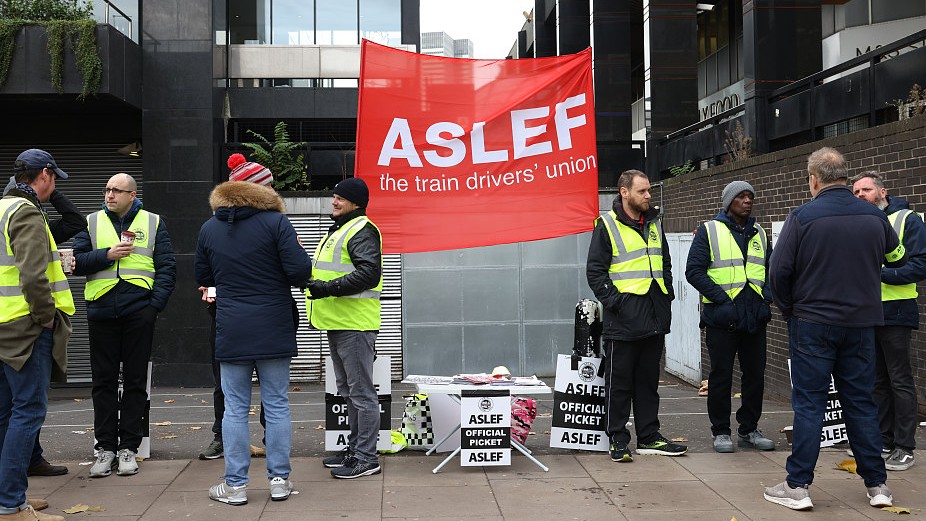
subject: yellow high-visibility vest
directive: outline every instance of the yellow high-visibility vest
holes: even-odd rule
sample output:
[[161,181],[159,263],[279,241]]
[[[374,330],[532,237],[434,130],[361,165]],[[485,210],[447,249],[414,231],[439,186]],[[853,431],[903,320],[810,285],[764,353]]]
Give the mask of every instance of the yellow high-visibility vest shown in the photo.
[[[306,298],[306,308],[310,323],[319,330],[341,330],[370,331],[379,330],[381,323],[381,307],[380,298],[383,285],[382,270],[377,287],[352,295],[314,299]],[[373,224],[366,216],[359,216],[346,223],[333,233],[324,237],[315,250],[311,280],[330,281],[348,274],[356,270],[351,260],[347,249],[348,241],[368,223]],[[380,233],[374,223],[374,228]]]
[[[14,213],[25,205],[36,206],[32,201],[19,197],[8,197],[0,200],[0,227],[3,231],[3,245],[0,249],[0,323],[6,323],[28,315],[30,312],[28,303],[24,297],[20,283],[20,271],[15,265],[9,232],[9,220]],[[75,311],[74,303],[67,279],[60,262],[60,255],[46,219],[45,227],[49,243],[47,266],[45,272],[56,308],[69,315],[73,315]]]
[[655,280],[663,293],[668,294],[663,275],[662,236],[661,222],[658,220],[649,224],[646,230],[646,240],[634,229],[618,221],[616,213],[612,210],[599,217],[604,223],[612,245],[612,258],[609,270],[610,279],[619,292],[642,295],[648,292],[652,282]]
[[[756,232],[747,243],[747,252],[744,260],[742,251],[727,226],[713,219],[705,223],[711,254],[711,263],[707,271],[708,276],[725,291],[732,301],[748,284],[761,297],[766,278],[766,256],[767,234],[762,226],[755,222]],[[702,294],[702,301],[706,303],[712,302]]]
[[[98,299],[118,284],[120,279],[148,290],[153,289],[155,273],[154,258],[155,236],[159,221],[159,215],[139,209],[133,220],[130,229],[135,234],[134,252],[127,257],[117,260],[108,268],[88,275],[84,293],[86,301],[92,301]],[[89,215],[87,219],[92,249],[109,248],[119,243],[121,239],[106,212],[102,210]]]
[[[882,294],[882,301],[886,301],[916,299],[918,295],[916,283],[912,283],[897,285],[886,284],[882,282],[881,286]],[[905,209],[893,213],[887,216],[902,245],[905,228],[905,222],[907,217],[913,210]]]

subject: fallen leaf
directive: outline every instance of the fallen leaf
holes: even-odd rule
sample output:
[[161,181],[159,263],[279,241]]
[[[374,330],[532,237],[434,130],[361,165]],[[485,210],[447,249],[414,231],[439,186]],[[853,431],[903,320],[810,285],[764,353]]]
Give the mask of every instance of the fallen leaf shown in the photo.
[[736,393],[732,396],[735,398],[741,398],[742,396],[742,394],[740,393]]
[[168,421],[165,421],[161,422],[156,422],[152,425],[159,426],[168,426],[172,425],[172,422]]
[[737,521],[737,518],[734,516],[732,516],[730,521]]
[[159,439],[173,439],[179,437],[176,435],[163,435],[165,436],[160,436]]
[[840,470],[844,470],[848,472],[853,474],[857,474],[857,465],[855,459],[850,459],[842,461],[836,464],[836,469]]
[[105,511],[105,508],[101,506],[90,506],[88,509],[89,512],[101,512]]
[[89,505],[81,504],[77,504],[70,508],[62,510],[65,514],[74,514],[88,511],[91,507]]
[[175,400],[173,399],[167,399],[169,400],[165,400],[164,403],[169,403],[167,404],[174,403],[175,403]]
[[250,450],[251,456],[266,456],[266,452],[265,449],[251,445],[250,446]]
[[251,410],[248,414],[251,415],[255,415],[255,411]]
[[205,400],[201,400],[203,399],[200,400],[202,404],[208,404],[209,402]]
[[292,388],[292,391],[296,392],[301,391],[301,388],[297,386]]
[[676,442],[686,442],[690,441],[686,438],[682,437],[675,437],[677,438],[673,438],[669,441]]
[[200,426],[191,426],[190,429],[193,430],[200,430],[203,428]]
[[323,430],[325,429],[324,425],[321,425],[321,424],[317,426],[316,425],[315,430]]
[[882,507],[881,510],[898,514],[910,514],[911,512],[909,508],[901,507],[896,507],[890,506],[892,507]]
[[537,417],[552,417],[552,413],[541,413],[537,415],[539,416]]

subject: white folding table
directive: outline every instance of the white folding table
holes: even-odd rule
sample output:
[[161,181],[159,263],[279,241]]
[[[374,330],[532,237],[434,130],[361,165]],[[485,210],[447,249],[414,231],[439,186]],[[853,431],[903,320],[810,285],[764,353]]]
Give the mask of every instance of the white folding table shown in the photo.
[[[444,394],[450,397],[455,403],[461,404],[462,390],[509,389],[512,395],[548,395],[553,393],[550,387],[542,383],[538,385],[508,385],[504,386],[467,384],[441,384],[415,383],[418,392],[430,394]],[[531,461],[545,471],[550,470],[534,457],[531,451],[516,439],[511,437],[512,446],[527,457]],[[441,445],[461,429],[459,414],[456,416],[456,426],[446,435],[435,443],[431,449],[427,451],[426,455],[431,455]],[[457,446],[440,464],[433,469],[431,473],[437,473],[460,452],[461,448]]]

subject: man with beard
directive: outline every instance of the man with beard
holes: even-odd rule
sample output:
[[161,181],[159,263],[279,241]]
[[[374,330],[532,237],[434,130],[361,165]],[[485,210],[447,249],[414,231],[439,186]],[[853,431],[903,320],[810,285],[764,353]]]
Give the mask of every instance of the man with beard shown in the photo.
[[650,183],[643,171],[629,170],[622,173],[618,181],[620,193],[615,199],[611,210],[597,219],[587,257],[587,282],[603,307],[604,368],[607,409],[605,429],[610,439],[609,454],[614,462],[631,462],[632,456],[629,448],[630,434],[626,426],[632,406],[634,414],[638,454],[679,456],[687,452],[687,447],[673,443],[660,434],[658,415],[659,401],[658,386],[665,335],[669,332],[671,323],[671,302],[674,298],[670,255],[657,210],[650,208]]
[[701,327],[705,328],[707,345],[711,366],[708,381],[707,407],[713,438],[713,447],[717,453],[733,453],[734,449],[730,426],[731,398],[734,360],[738,355],[741,372],[742,402],[737,412],[739,446],[773,451],[775,444],[758,430],[758,422],[761,415],[766,361],[766,325],[771,317],[769,303],[771,299],[766,284],[766,269],[771,250],[766,232],[751,214],[756,191],[746,181],[732,181],[722,191],[722,208],[715,217],[698,228],[690,249],[686,269],[686,279],[702,296]]
[[877,405],[882,442],[882,455],[887,470],[902,471],[914,465],[915,434],[917,425],[917,398],[910,360],[911,331],[918,328],[919,320],[916,282],[926,279],[926,227],[918,214],[910,209],[906,200],[888,196],[881,175],[874,171],[865,171],[850,179],[854,195],[872,204],[885,212],[908,255],[908,263],[898,268],[881,268],[881,297],[884,314],[884,325],[875,327],[876,376],[874,394]]
[[333,189],[332,212],[333,223],[315,251],[312,276],[307,289],[307,315],[312,326],[327,333],[338,392],[346,401],[350,431],[347,447],[338,454],[324,459],[323,463],[336,479],[353,479],[381,472],[376,450],[380,419],[378,396],[372,380],[376,338],[381,324],[382,260],[382,243],[380,231],[365,214],[369,199],[368,187],[361,178],[342,179]]

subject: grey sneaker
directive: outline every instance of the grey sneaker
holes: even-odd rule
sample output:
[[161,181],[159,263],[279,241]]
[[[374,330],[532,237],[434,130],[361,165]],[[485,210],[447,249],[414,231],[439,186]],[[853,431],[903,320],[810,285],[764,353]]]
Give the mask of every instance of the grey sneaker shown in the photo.
[[785,481],[774,486],[765,488],[764,498],[769,501],[786,507],[795,510],[809,510],[813,508],[813,504],[809,495],[808,489],[804,487],[792,488]]
[[890,507],[893,503],[893,498],[890,490],[886,484],[881,484],[874,487],[867,488],[867,496],[869,499],[869,504],[874,507]]
[[764,436],[760,430],[757,429],[745,435],[739,434],[739,445],[742,447],[752,447],[759,450],[765,451],[774,450],[775,448],[775,442]]
[[236,486],[230,486],[223,482],[209,488],[209,498],[216,501],[237,506],[247,504],[247,496],[246,485]]
[[340,467],[331,470],[331,474],[334,478],[343,479],[352,479],[377,474],[381,472],[381,467],[378,462],[366,463],[353,458],[351,466],[346,464]]
[[885,466],[887,470],[898,471],[906,470],[913,466],[915,462],[915,459],[913,453],[902,448],[898,447],[893,450],[885,460]]
[[217,459],[223,457],[224,453],[223,443],[221,439],[214,439],[204,451],[199,454],[199,460],[210,460]]
[[117,475],[124,476],[133,475],[138,473],[139,467],[136,460],[136,453],[129,449],[120,449],[118,452],[118,462]]
[[292,482],[285,478],[279,477],[275,477],[270,480],[269,485],[270,493],[272,501],[282,501],[287,500],[294,488]]
[[718,435],[713,437],[713,447],[716,452],[721,453],[734,453],[734,447],[732,439],[730,435]]
[[96,461],[92,466],[89,472],[90,477],[97,478],[109,476],[112,470],[116,465],[116,455],[114,451],[100,450],[98,452]]
[[345,465],[346,462],[354,456],[350,448],[351,447],[346,447],[336,454],[328,457],[323,460],[324,466],[328,468],[337,468]]

